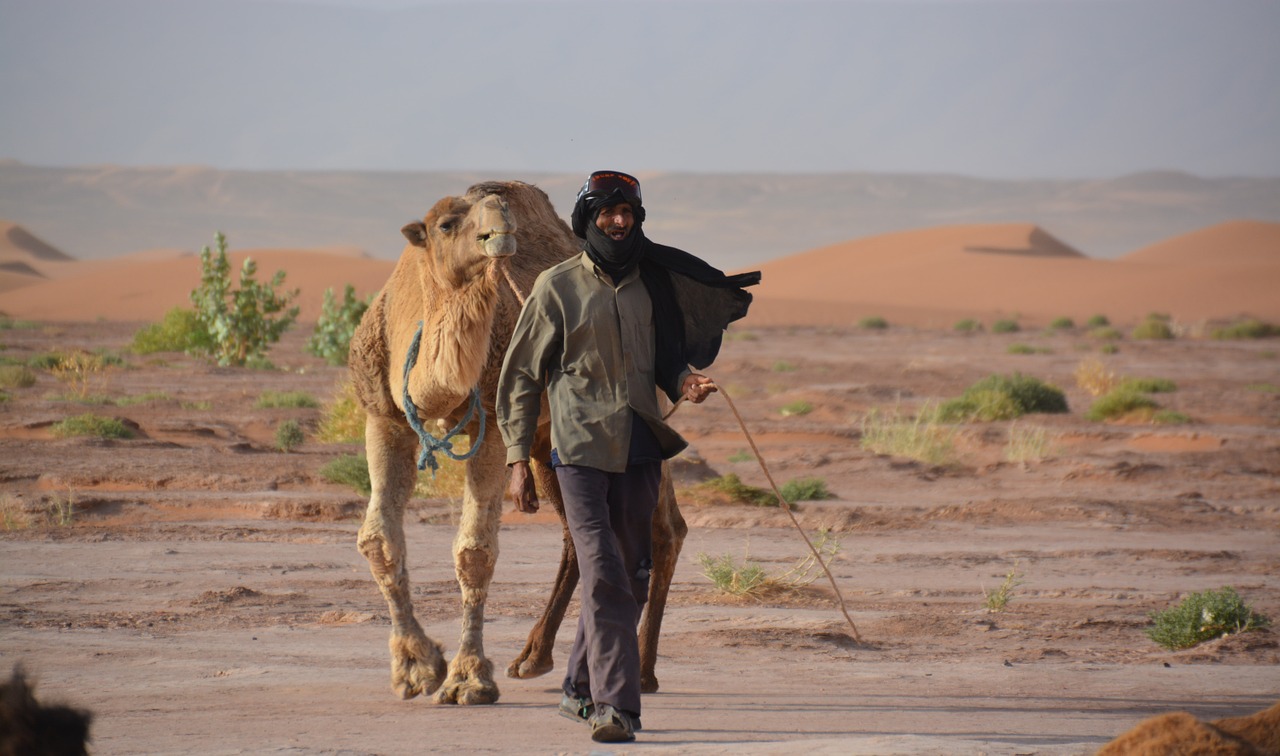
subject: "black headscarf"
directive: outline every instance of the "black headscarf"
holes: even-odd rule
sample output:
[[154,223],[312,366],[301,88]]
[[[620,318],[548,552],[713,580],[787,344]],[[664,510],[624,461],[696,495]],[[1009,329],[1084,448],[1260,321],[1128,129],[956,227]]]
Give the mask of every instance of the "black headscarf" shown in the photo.
[[697,257],[679,249],[653,243],[643,233],[644,207],[632,203],[636,222],[626,239],[614,241],[601,231],[594,223],[600,209],[628,201],[617,190],[609,195],[583,195],[578,198],[572,213],[572,224],[575,234],[584,240],[584,248],[589,258],[617,282],[637,266],[652,303],[656,341],[655,362],[656,382],[674,403],[681,395],[679,377],[686,368],[705,369],[715,360],[722,343],[723,334],[729,323],[745,317],[753,297],[745,288],[760,283],[761,273],[757,271],[729,276]]

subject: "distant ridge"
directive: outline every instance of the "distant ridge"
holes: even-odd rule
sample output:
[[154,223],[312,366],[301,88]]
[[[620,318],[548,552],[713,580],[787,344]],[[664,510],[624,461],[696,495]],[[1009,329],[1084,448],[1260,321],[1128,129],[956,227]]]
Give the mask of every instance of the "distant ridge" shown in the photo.
[[1008,244],[963,247],[965,252],[996,254],[1006,254],[1039,257],[1086,257],[1082,253],[1051,235],[1036,225],[1027,230],[1025,241],[1016,237],[1021,236],[1018,229],[1011,229],[1013,237]]

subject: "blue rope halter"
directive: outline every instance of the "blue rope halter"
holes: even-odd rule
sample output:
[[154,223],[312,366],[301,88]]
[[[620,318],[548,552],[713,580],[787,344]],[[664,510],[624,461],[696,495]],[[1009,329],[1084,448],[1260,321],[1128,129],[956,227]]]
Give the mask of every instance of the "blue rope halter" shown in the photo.
[[[478,387],[472,388],[470,406],[461,421],[438,440],[425,430],[409,391],[409,379],[412,367],[417,363],[424,322],[420,321],[413,341],[407,355],[403,373],[403,405],[407,421],[418,436],[422,447],[417,462],[417,469],[422,470],[429,466],[434,477],[438,470],[439,464],[435,457],[435,452],[439,451],[456,461],[465,461],[476,454],[484,438],[486,415],[480,400],[480,392]],[[456,454],[453,450],[452,438],[463,431],[478,410],[479,416],[479,430],[469,450],[463,454]]]

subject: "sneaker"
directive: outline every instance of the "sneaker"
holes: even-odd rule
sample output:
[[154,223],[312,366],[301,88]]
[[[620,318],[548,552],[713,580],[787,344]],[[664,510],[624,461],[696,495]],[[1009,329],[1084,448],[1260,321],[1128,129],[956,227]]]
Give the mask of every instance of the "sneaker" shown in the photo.
[[592,739],[597,742],[629,742],[635,739],[633,717],[629,714],[619,710],[608,704],[599,704],[596,708],[589,721]]
[[559,705],[559,711],[560,715],[577,722],[588,724],[595,708],[593,701],[590,697],[576,697],[564,694]]

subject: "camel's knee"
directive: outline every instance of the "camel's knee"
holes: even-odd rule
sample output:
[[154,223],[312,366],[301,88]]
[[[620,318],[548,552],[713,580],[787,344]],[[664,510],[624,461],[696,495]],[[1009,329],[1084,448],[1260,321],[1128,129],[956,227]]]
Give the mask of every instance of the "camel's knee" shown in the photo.
[[480,547],[459,548],[455,554],[455,569],[459,583],[465,589],[486,589],[491,579],[496,561],[496,555],[493,550]]

